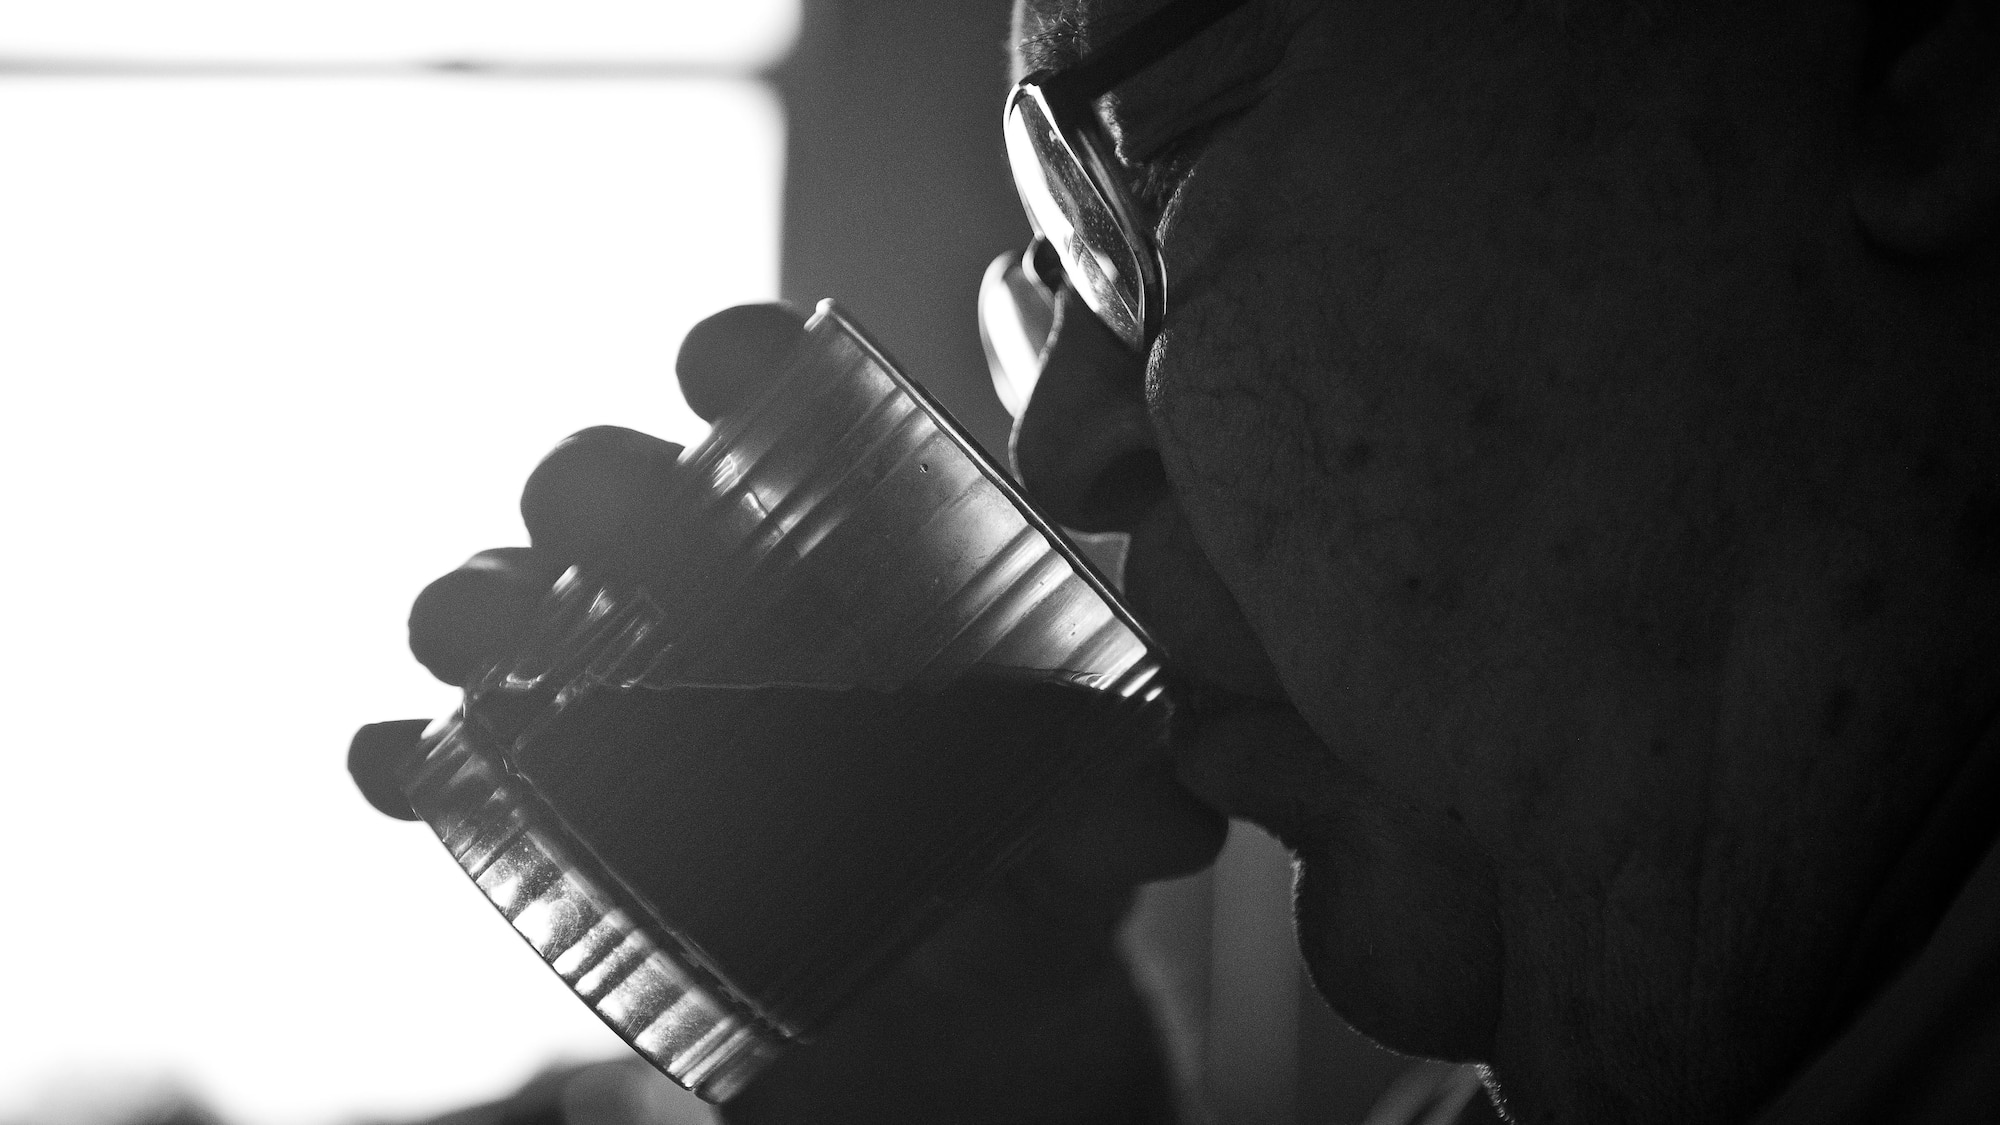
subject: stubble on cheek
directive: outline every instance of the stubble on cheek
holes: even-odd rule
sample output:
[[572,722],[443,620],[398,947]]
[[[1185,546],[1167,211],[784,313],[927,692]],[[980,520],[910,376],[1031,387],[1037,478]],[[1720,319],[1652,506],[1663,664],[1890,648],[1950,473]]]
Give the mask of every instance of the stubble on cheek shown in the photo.
[[1385,562],[1371,575],[1357,561],[1353,544],[1400,555],[1408,545],[1390,520],[1375,528],[1355,519],[1354,480],[1368,472],[1365,440],[1340,440],[1341,426],[1327,415],[1330,396],[1310,394],[1299,380],[1333,377],[1329,367],[1278,340],[1257,337],[1257,318],[1230,315],[1226,303],[1212,300],[1181,321],[1203,347],[1177,355],[1171,338],[1157,352],[1152,396],[1170,474],[1207,551],[1248,612],[1291,695],[1315,721],[1311,734],[1298,716],[1248,710],[1230,718],[1241,730],[1212,732],[1230,751],[1193,764],[1197,791],[1226,794],[1224,806],[1274,831],[1300,858],[1296,904],[1302,953],[1319,990],[1345,1018],[1389,1047],[1434,1058],[1489,1059],[1499,1011],[1503,960],[1490,863],[1472,835],[1450,815],[1450,794],[1439,789],[1420,804],[1365,772],[1379,754],[1417,748],[1326,744],[1368,727],[1351,712],[1372,706],[1353,672],[1369,640],[1351,627],[1397,566]]
[[[1393,536],[1396,512],[1368,510],[1376,495],[1359,484],[1380,475],[1386,444],[1369,431],[1379,404],[1355,393],[1353,362],[1363,349],[1352,294],[1374,288],[1382,259],[1344,241],[1323,217],[1341,211],[1340,190],[1317,174],[1304,183],[1284,170],[1311,157],[1316,139],[1287,126],[1304,108],[1275,95],[1209,151],[1177,192],[1162,227],[1169,287],[1167,322],[1148,369],[1148,398],[1166,469],[1213,562],[1258,624],[1278,624],[1302,607],[1286,593],[1303,582],[1344,587],[1369,577],[1352,552]],[[1250,601],[1293,602],[1280,612],[1259,612]]]
[[1325,490],[1329,483],[1365,470],[1376,454],[1371,444],[1352,432],[1352,409],[1336,418],[1334,384],[1341,366],[1335,354],[1347,334],[1333,309],[1300,291],[1322,287],[1329,266],[1317,241],[1300,228],[1299,208],[1242,199],[1238,188],[1255,170],[1225,151],[1203,166],[1177,196],[1165,227],[1170,291],[1169,319],[1147,369],[1147,395],[1167,472],[1219,569],[1233,583],[1243,582],[1277,554],[1328,545],[1342,509]]

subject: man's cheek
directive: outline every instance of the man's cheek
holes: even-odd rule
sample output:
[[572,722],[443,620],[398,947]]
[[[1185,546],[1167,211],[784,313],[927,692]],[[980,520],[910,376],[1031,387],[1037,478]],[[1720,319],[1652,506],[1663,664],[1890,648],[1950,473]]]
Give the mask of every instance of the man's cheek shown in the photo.
[[[1150,398],[1166,471],[1226,579],[1244,562],[1268,556],[1314,489],[1313,474],[1299,456],[1313,444],[1313,405],[1274,385],[1263,347],[1227,315],[1212,315],[1210,307],[1193,307],[1156,354]],[[1182,341],[1199,341],[1199,346],[1184,346]]]

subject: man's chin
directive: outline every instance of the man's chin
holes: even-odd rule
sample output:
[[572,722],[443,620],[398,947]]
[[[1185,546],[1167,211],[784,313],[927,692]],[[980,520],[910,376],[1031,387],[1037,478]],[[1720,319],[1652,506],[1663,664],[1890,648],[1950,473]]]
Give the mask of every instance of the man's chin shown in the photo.
[[1320,994],[1356,1029],[1397,1052],[1455,1061],[1487,1061],[1499,1012],[1502,953],[1488,862],[1462,826],[1400,798],[1342,763],[1295,710],[1286,704],[1235,698],[1199,706],[1173,745],[1177,774],[1185,788],[1229,815],[1255,823],[1284,843],[1300,860],[1295,904],[1301,951]]
[[[1457,1062],[1491,1062],[1500,1003],[1500,953],[1497,934],[1465,917],[1411,919],[1396,900],[1410,897],[1401,887],[1382,894],[1352,884],[1377,878],[1348,879],[1342,857],[1300,856],[1295,894],[1295,917],[1302,957],[1318,992],[1356,1030],[1393,1051],[1425,1058]],[[1404,915],[1399,922],[1388,919],[1391,911]]]

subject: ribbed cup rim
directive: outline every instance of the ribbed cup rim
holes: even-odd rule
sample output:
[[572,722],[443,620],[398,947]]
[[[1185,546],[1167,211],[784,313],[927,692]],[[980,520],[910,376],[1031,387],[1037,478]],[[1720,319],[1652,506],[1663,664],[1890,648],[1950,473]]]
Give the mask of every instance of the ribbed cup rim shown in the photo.
[[715,1104],[727,1100],[782,1052],[789,1039],[756,1017],[688,952],[660,941],[663,927],[649,926],[553,811],[507,776],[496,755],[481,748],[477,726],[458,714],[426,731],[422,755],[404,777],[413,809],[429,823],[450,855],[512,927],[599,1018],[648,1061],[698,1096]]

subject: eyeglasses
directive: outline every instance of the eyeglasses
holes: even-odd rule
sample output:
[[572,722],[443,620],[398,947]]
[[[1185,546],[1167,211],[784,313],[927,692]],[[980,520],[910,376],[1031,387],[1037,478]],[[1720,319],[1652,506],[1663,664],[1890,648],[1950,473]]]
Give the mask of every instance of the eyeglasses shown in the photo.
[[1071,68],[1034,72],[1015,86],[1005,106],[1004,131],[1011,169],[1028,217],[1040,241],[1051,247],[1072,287],[1098,318],[1134,351],[1145,351],[1157,333],[1166,308],[1163,262],[1151,225],[1118,172],[1113,143],[1095,109],[1096,100],[1249,0],[1173,0]]

